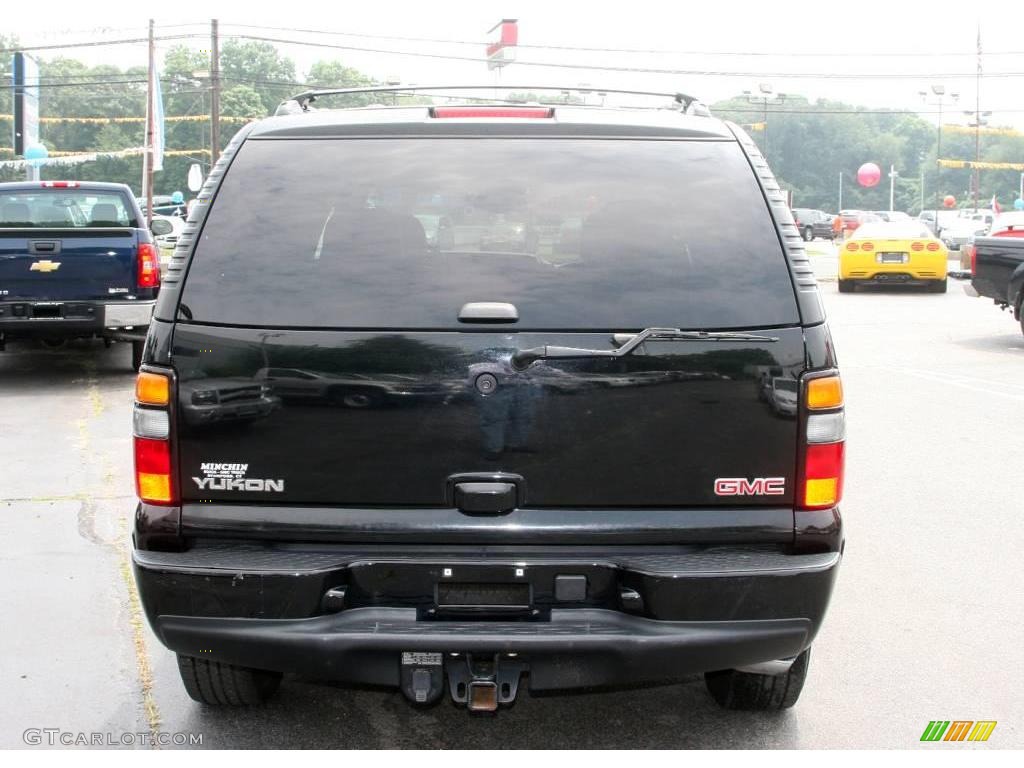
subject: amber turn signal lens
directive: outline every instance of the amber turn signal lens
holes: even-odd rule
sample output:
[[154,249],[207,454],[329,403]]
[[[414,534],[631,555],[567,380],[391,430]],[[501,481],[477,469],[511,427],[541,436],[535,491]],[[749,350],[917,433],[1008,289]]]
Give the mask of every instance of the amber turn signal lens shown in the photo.
[[167,376],[143,371],[138,374],[136,382],[135,398],[138,403],[149,405],[165,406],[169,405],[169,380]]
[[807,382],[807,408],[814,410],[837,408],[843,406],[843,394],[841,381],[838,376],[831,376],[816,379],[812,379]]

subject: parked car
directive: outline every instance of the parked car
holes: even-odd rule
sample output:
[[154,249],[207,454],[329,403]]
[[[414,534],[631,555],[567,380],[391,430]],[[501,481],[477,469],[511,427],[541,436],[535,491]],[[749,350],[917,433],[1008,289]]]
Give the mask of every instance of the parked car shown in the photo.
[[834,238],[833,223],[834,216],[817,209],[795,208],[791,210],[798,230],[805,241],[810,241],[817,237],[825,238],[830,240]]
[[167,234],[166,223],[155,222],[150,233],[127,185],[81,181],[46,181],[0,183],[0,351],[8,339],[39,338],[53,346],[73,338],[103,338],[107,343],[122,341],[131,343],[133,370],[140,364],[144,340],[160,284],[159,258],[153,235]]
[[947,287],[947,248],[923,225],[912,220],[905,222],[881,222],[865,224],[840,248],[838,288],[840,292],[852,292],[858,283],[923,285],[936,292],[945,292]]
[[929,209],[920,212],[918,216],[918,220],[925,224],[935,237],[941,237],[942,230],[945,226],[954,221],[959,217],[958,212],[954,210],[933,210]]
[[839,214],[841,224],[840,229],[843,237],[847,238],[861,226],[866,223],[876,222],[881,220],[877,215],[871,212],[856,210],[842,210]]
[[972,217],[960,216],[953,220],[942,229],[941,240],[949,250],[959,250],[970,239],[986,231],[991,224],[991,220],[986,220],[984,216]]
[[904,212],[900,211],[873,211],[872,213],[878,217],[882,221],[889,222],[908,221],[912,220],[910,216]]
[[[303,111],[300,96],[282,114],[243,126],[212,170],[178,245],[155,315],[136,389],[134,444],[137,488],[133,564],[142,604],[159,641],[176,654],[186,692],[208,705],[257,704],[273,694],[285,672],[340,683],[394,686],[420,706],[448,696],[473,711],[496,711],[526,686],[535,691],[674,681],[699,672],[715,702],[733,709],[776,710],[794,705],[806,680],[811,646],[824,618],[844,547],[841,517],[845,416],[835,353],[813,271],[785,199],[753,140],[739,128],[698,111],[480,104]],[[210,379],[265,392],[281,402],[250,424],[186,429],[184,408]],[[401,408],[329,407],[330,385],[360,377],[419,394]],[[418,215],[424,199],[456,229],[456,249],[432,249]],[[762,372],[794,383],[774,385],[775,413],[762,399]],[[579,249],[552,260],[553,248]],[[568,221],[579,237],[562,239]]]

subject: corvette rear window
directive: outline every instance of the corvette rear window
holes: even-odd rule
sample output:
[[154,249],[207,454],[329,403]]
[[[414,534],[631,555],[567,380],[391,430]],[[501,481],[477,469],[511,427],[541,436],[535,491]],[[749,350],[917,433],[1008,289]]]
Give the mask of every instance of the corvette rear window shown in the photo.
[[398,138],[378,139],[252,140],[243,145],[225,177],[199,239],[181,299],[194,322],[275,327],[398,328],[459,328],[458,311],[467,302],[508,302],[518,309],[517,329],[609,329],[660,326],[688,328],[737,328],[798,323],[797,307],[784,256],[761,190],[737,143],[664,140]]

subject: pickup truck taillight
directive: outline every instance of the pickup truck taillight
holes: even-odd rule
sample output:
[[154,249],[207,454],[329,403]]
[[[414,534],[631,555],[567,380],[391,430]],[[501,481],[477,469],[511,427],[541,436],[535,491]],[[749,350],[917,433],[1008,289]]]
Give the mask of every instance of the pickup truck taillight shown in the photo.
[[142,243],[138,246],[137,257],[137,287],[141,289],[158,287],[160,283],[159,256],[157,248],[153,243]]
[[845,434],[845,416],[842,385],[838,374],[818,375],[804,380],[803,393],[802,446],[798,480],[797,508],[805,510],[824,509],[836,506],[842,498],[844,474]]
[[142,371],[137,376],[133,417],[133,436],[136,492],[141,501],[152,504],[169,506],[178,504],[178,495],[174,476],[170,410],[172,383],[170,374]]

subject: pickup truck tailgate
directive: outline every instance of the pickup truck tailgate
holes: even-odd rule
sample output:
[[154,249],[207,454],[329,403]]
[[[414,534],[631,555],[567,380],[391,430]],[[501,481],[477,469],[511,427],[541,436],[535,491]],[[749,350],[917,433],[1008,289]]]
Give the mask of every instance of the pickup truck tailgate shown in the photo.
[[94,300],[133,295],[136,289],[135,277],[137,244],[135,232],[130,228],[88,229],[20,230],[0,228],[0,295],[7,299],[66,300]]

